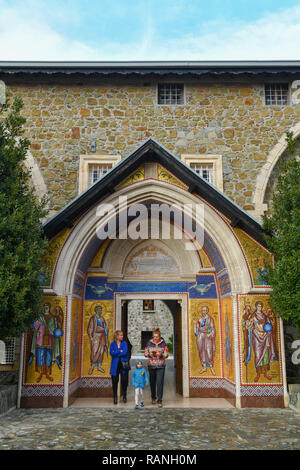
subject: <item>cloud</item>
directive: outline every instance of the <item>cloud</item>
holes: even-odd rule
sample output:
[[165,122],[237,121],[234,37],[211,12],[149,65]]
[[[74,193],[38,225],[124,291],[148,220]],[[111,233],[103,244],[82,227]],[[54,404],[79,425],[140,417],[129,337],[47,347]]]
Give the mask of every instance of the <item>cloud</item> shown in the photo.
[[[295,60],[299,59],[300,25],[300,6],[295,7],[268,14],[253,22],[234,20],[230,23],[224,21],[208,22],[202,25],[201,32],[192,30],[187,33],[179,32],[177,37],[168,38],[165,33],[163,38],[155,21],[155,16],[146,11],[141,20],[145,27],[139,29],[134,40],[126,41],[126,37],[122,42],[113,39],[113,31],[110,37],[105,38],[98,36],[93,43],[80,39],[73,38],[70,34],[70,27],[65,29],[69,32],[65,34],[60,22],[66,16],[59,9],[56,13],[60,27],[55,27],[55,11],[51,16],[51,22],[43,4],[38,1],[17,3],[13,6],[8,6],[7,2],[0,0],[1,15],[0,24],[0,60],[30,61],[39,60],[71,61],[112,60]],[[74,17],[70,21],[78,22],[78,18],[74,12]]]
[[47,21],[41,10],[38,2],[26,4],[18,4],[13,7],[8,7],[4,2],[0,2],[1,13],[0,22],[0,60],[4,61],[7,60],[23,61],[28,60],[91,60],[98,52],[81,42],[76,40],[71,40],[55,30]]
[[206,33],[198,37],[193,34],[189,34],[172,44],[172,50],[176,50],[176,42],[180,51],[184,54],[189,50],[191,59],[206,60],[299,60],[300,22],[300,7],[296,7],[277,13],[270,14],[252,23],[244,23],[236,21],[231,24],[217,23],[212,23],[206,27]]

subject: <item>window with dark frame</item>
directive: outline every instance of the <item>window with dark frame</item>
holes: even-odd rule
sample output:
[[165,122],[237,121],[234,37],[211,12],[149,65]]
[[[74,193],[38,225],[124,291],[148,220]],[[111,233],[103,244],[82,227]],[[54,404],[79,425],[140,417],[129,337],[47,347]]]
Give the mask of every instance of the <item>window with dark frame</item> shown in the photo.
[[174,105],[179,104],[184,104],[184,86],[183,84],[173,83],[165,83],[163,84],[158,84],[158,104]]
[[143,310],[144,312],[151,311],[151,312],[154,311],[154,300],[146,299],[148,300],[143,300]]
[[288,103],[288,91],[289,87],[287,83],[278,83],[276,84],[265,84],[265,104],[268,105],[287,105]]

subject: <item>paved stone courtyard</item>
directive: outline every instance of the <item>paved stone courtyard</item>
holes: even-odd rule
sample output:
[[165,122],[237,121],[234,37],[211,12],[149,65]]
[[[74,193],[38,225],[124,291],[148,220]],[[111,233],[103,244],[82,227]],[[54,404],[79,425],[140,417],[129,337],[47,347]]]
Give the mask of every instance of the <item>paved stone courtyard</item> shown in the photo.
[[227,449],[258,449],[275,450],[300,449],[300,413],[289,409],[180,409],[164,408],[160,409],[146,408],[137,410],[124,408],[69,409],[27,409],[13,410],[0,417],[0,450],[40,449],[49,450],[53,449],[88,450],[165,450],[174,449],[178,450]]

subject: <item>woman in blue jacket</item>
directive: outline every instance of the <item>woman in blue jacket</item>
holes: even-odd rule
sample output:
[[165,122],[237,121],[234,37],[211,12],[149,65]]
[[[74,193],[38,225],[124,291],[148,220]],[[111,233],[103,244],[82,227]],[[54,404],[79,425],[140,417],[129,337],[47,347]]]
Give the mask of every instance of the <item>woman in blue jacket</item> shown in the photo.
[[121,387],[123,398],[123,402],[126,403],[127,401],[128,372],[128,370],[125,370],[122,365],[122,361],[128,362],[128,358],[127,353],[128,352],[127,343],[123,339],[123,332],[117,329],[114,334],[114,340],[110,346],[110,354],[112,357],[110,372],[112,379],[112,383],[114,399],[114,404],[117,404],[117,391],[119,379],[119,374],[121,374]]

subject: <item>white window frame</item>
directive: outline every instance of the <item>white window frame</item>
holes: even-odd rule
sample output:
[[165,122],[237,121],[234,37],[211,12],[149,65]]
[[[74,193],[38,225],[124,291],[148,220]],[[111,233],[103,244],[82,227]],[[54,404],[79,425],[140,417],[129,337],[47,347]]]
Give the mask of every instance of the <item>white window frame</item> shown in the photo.
[[223,192],[223,176],[222,159],[222,155],[208,154],[195,155],[193,154],[182,154],[181,159],[184,163],[191,167],[191,165],[196,163],[202,165],[212,165],[213,172],[212,179],[213,179],[212,184],[219,190]]
[[6,364],[6,346],[4,341],[0,340],[0,365]]
[[[157,83],[156,90],[156,105],[159,106],[184,106],[185,104],[185,84],[181,81],[175,81],[175,80],[171,82],[169,81],[161,81]],[[183,102],[181,103],[159,103],[159,86],[161,86],[162,85],[182,85],[183,89]]]
[[121,155],[80,155],[79,175],[78,192],[79,194],[89,188],[89,167],[92,165],[111,165],[113,168],[121,159]]
[[[273,82],[265,82],[264,85],[264,105],[267,106],[278,106],[282,107],[284,106],[288,106],[290,102],[290,86],[288,82],[277,82],[279,83]],[[275,86],[277,85],[287,85],[287,91],[286,98],[287,102],[285,103],[270,103],[270,104],[265,101],[267,101],[266,86]]]
[[15,363],[16,349],[16,338],[12,337],[7,339],[12,342],[9,349],[6,342],[2,341],[0,343],[0,364],[3,365],[12,365]]

